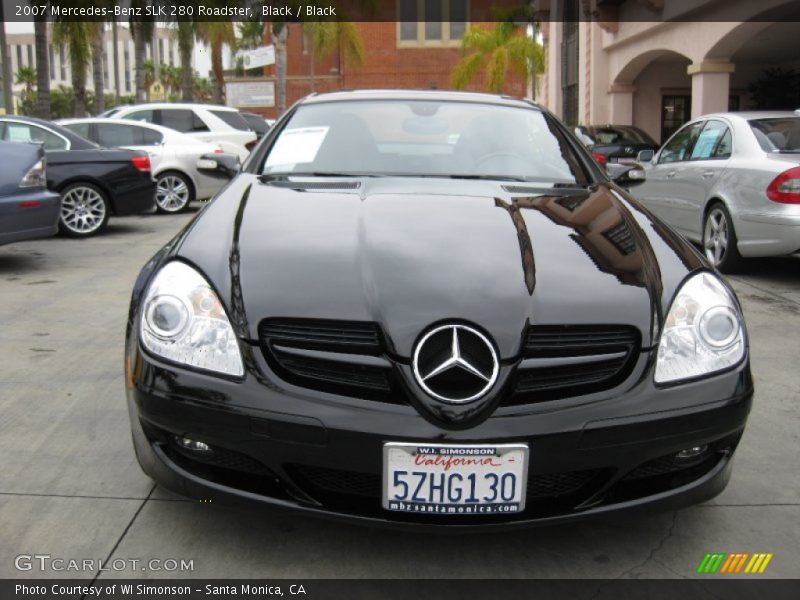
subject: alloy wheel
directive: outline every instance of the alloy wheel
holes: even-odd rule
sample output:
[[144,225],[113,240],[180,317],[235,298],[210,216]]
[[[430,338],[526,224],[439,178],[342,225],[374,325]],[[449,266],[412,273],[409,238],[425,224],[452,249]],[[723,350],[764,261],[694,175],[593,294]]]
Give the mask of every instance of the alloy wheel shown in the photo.
[[105,222],[107,209],[106,204],[101,194],[93,188],[78,185],[71,188],[62,196],[61,221],[70,232],[80,235],[88,235],[95,232],[101,228]]
[[175,175],[165,175],[158,178],[156,192],[156,202],[160,210],[169,213],[175,213],[184,209],[190,201],[190,190],[185,180],[179,176]]
[[729,225],[726,216],[722,210],[718,208],[713,208],[707,216],[704,235],[704,248],[706,256],[715,266],[720,264],[724,259],[728,248],[729,240]]

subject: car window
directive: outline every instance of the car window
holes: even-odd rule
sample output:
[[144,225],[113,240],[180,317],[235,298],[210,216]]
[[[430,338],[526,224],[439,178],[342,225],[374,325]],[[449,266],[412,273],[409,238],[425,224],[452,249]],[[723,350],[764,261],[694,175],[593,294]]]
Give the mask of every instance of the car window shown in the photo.
[[703,127],[703,122],[688,124],[674,134],[672,138],[666,143],[661,151],[659,158],[658,163],[668,163],[687,160],[690,152]]
[[162,143],[164,137],[162,133],[155,131],[151,129],[140,127],[139,130],[141,134],[142,138],[141,145],[157,145]]
[[245,131],[251,130],[249,123],[245,119],[238,111],[208,110],[209,112],[226,123],[227,124],[235,129]]
[[139,132],[140,128],[133,126],[129,126],[117,124],[96,124],[97,142],[103,146],[113,148],[118,147],[139,145],[142,138]]
[[731,145],[731,138],[729,130],[726,124],[717,120],[709,120],[698,136],[692,149],[690,160],[702,160],[724,158],[730,157]]
[[143,121],[153,123],[154,119],[153,110],[148,109],[146,110],[141,110],[133,112],[123,117],[123,118],[138,121]]
[[272,146],[262,166],[262,173],[329,172],[403,176],[448,177],[452,176],[502,178],[559,183],[584,184],[589,177],[580,160],[554,123],[539,110],[479,103],[407,100],[371,100],[312,104],[299,107],[287,122]]
[[41,143],[45,150],[66,150],[68,145],[66,140],[40,127],[25,123],[16,123],[8,122],[3,137],[5,141],[29,143]]
[[64,127],[85,138],[90,139],[90,123],[65,123]]
[[209,131],[206,125],[191,109],[163,109],[159,111],[160,113],[160,124],[183,133],[188,133],[202,131]]
[[776,117],[750,120],[749,124],[761,148],[766,152],[776,152],[795,153],[800,152],[800,117]]
[[647,144],[655,146],[655,142],[644,132],[637,128],[626,126],[610,126],[608,127],[595,127],[589,128],[589,136],[598,144]]

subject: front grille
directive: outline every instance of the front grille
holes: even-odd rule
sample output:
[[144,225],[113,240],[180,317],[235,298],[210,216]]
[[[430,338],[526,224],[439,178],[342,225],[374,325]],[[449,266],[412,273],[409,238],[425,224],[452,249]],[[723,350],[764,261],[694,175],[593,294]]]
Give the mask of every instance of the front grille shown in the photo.
[[260,324],[260,338],[274,344],[335,352],[377,355],[383,353],[378,327],[373,323],[366,322],[311,319],[269,319]]
[[287,470],[309,494],[315,497],[329,493],[341,495],[353,495],[373,498],[379,501],[381,494],[381,478],[379,474],[358,472],[307,465],[288,465]]
[[560,326],[531,326],[525,335],[522,351],[523,360],[518,368],[513,381],[511,395],[504,401],[503,405],[520,405],[579,395],[608,389],[622,382],[632,369],[640,346],[640,337],[637,329],[629,326],[564,325]]
[[579,471],[556,473],[534,474],[529,475],[526,492],[527,500],[554,498],[570,495],[577,492],[597,477],[601,470],[584,470]]
[[[381,478],[379,474],[358,472],[306,465],[287,465],[287,470],[303,489],[320,501],[324,501],[327,494],[342,496],[352,495],[372,498],[379,502],[381,495]],[[555,473],[533,474],[529,475],[526,492],[526,499],[531,502],[556,499],[575,494],[597,479],[601,469]]]
[[367,322],[308,319],[267,319],[260,324],[259,331],[263,351],[268,362],[279,376],[289,382],[310,389],[393,403],[405,402],[390,365],[378,359],[384,354],[384,344],[379,328],[373,323]]

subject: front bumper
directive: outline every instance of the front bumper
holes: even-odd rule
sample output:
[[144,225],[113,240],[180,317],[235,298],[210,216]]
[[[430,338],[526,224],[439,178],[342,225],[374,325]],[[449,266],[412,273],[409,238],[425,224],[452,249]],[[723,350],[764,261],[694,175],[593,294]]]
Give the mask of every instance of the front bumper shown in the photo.
[[[136,340],[129,340],[127,362],[128,402],[137,456],[145,472],[163,486],[185,496],[218,501],[238,501],[304,511],[313,515],[351,519],[375,525],[436,528],[448,530],[513,527],[567,521],[624,510],[671,508],[705,501],[723,490],[730,476],[732,456],[743,431],[751,405],[753,388],[747,359],[734,370],[704,380],[666,388],[655,388],[649,369],[635,370],[630,383],[608,393],[606,398],[583,403],[574,399],[500,409],[493,416],[472,429],[453,431],[434,426],[409,406],[346,398],[284,387],[272,374],[256,348],[251,354],[252,364],[243,381],[232,381],[168,365],[144,353]],[[381,506],[382,446],[386,441],[454,443],[527,443],[530,448],[528,499],[525,511],[516,514],[454,517],[385,511]],[[174,444],[175,435],[204,441],[218,450],[213,459],[200,458]],[[683,449],[706,445],[709,451],[700,459],[677,466],[671,456]],[[652,366],[650,353],[643,353],[641,363]]]

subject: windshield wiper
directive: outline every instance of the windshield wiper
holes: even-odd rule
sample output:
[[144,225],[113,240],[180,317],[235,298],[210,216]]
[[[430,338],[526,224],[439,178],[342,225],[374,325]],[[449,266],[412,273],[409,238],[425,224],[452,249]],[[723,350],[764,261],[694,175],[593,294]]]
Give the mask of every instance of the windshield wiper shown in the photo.
[[349,178],[372,177],[381,177],[384,175],[372,173],[338,172],[326,172],[317,171],[313,172],[280,172],[261,174],[258,179],[262,182],[266,182],[286,179],[290,177],[340,177]]
[[507,181],[524,182],[528,182],[531,180],[524,177],[504,175],[494,175],[472,174],[453,174],[449,175],[439,175],[442,177],[446,177],[452,179],[477,180]]

